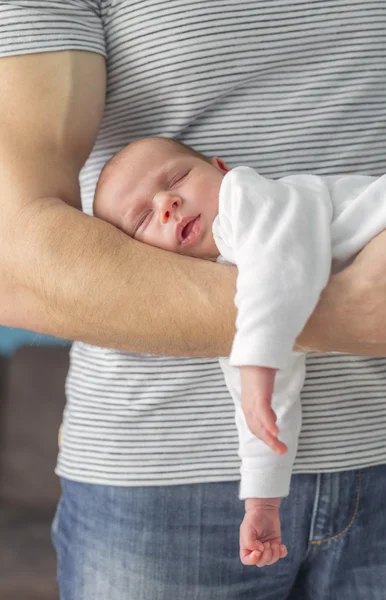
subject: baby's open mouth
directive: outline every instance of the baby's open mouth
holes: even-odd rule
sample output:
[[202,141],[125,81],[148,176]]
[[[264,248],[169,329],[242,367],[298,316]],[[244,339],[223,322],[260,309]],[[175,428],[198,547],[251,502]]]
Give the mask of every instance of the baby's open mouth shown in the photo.
[[185,239],[186,239],[191,232],[193,228],[195,222],[197,218],[197,217],[185,225],[181,233],[183,241]]
[[201,225],[201,216],[199,215],[195,217],[185,217],[180,223],[177,232],[178,242],[184,246],[189,245],[195,242],[200,233]]

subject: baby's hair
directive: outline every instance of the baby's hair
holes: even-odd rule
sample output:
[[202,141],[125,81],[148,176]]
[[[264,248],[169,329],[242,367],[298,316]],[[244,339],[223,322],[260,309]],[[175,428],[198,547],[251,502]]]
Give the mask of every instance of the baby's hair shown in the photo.
[[160,139],[171,143],[177,145],[185,152],[203,160],[206,162],[210,162],[209,158],[203,154],[197,151],[193,148],[189,146],[178,140],[176,140],[172,138],[153,138],[156,139]]
[[140,138],[132,142],[119,151],[110,159],[106,163],[102,169],[98,179],[94,199],[94,207],[93,205],[94,215],[97,211],[96,201],[100,194],[101,190],[108,181],[115,167],[117,167],[126,157],[135,145],[148,142],[155,142],[160,141],[172,144],[177,146],[184,152],[197,157],[206,162],[210,162],[210,159],[203,154],[199,152],[179,141],[172,138],[162,137],[151,137],[147,138]]

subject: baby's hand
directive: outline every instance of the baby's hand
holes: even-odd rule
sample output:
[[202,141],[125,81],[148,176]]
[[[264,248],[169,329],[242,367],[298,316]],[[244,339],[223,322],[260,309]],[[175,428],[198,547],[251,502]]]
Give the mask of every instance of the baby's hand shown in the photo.
[[280,498],[273,498],[271,499],[247,499],[245,503],[246,511],[243,521],[240,527],[240,556],[241,562],[245,565],[254,565],[261,567],[274,564],[280,559],[287,556],[287,547],[281,543],[281,530],[279,514]]
[[271,368],[254,366],[240,366],[241,382],[241,405],[250,431],[258,438],[264,442],[278,454],[283,454],[287,452],[287,446],[277,438],[279,432],[276,422],[276,415],[271,406],[272,395],[274,384],[276,370]]

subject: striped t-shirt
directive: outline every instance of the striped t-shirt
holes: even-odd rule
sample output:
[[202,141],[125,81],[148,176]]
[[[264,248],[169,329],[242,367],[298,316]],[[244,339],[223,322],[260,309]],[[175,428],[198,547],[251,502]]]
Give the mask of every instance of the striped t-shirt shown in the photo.
[[[218,155],[232,167],[241,164],[253,167],[265,176],[277,177],[300,171],[325,175],[355,172],[379,176],[386,168],[386,5],[383,1],[355,0],[274,1],[249,0],[0,0],[0,56],[66,49],[80,49],[104,54],[107,58],[107,95],[105,112],[96,144],[80,176],[84,211],[90,212],[95,186],[101,167],[114,153],[135,138],[154,135],[175,137],[210,156]],[[234,480],[240,476],[233,405],[217,360],[139,356],[74,342],[66,387],[67,401],[57,473],[73,480],[124,485],[152,485]],[[386,359],[329,354],[308,357],[307,377],[302,396],[303,422],[295,473],[340,470],[383,463],[386,459]]]

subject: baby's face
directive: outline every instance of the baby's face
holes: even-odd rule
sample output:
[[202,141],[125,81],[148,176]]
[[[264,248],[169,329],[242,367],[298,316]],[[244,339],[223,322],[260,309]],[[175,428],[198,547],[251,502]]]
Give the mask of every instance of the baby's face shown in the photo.
[[207,162],[199,156],[192,155],[172,142],[161,139],[146,139],[133,144],[124,151],[122,159],[113,168],[106,184],[101,191],[102,197],[97,199],[95,204],[98,208],[96,215],[110,222],[132,237],[145,243],[175,252],[208,259],[215,259],[219,254],[212,235],[212,224],[218,212],[218,202],[220,186],[224,175],[228,169],[220,159],[215,158]]

